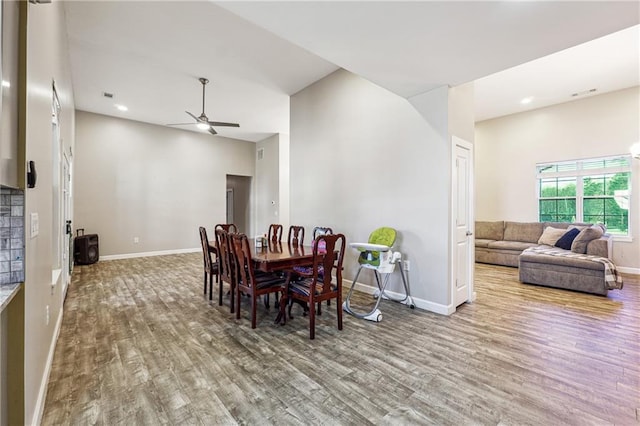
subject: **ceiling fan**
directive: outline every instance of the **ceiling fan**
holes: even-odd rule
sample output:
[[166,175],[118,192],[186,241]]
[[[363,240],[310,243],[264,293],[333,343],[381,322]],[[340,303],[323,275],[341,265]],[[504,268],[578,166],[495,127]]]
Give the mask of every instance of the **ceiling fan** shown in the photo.
[[188,111],[184,111],[195,120],[195,123],[180,123],[168,124],[169,126],[190,125],[195,124],[199,129],[206,130],[213,135],[216,135],[217,133],[213,127],[223,127],[221,126],[230,127],[240,127],[238,123],[234,123],[211,121],[209,120],[204,111],[205,109],[205,87],[209,80],[205,78],[198,78],[202,85],[202,111],[200,116],[196,116]]

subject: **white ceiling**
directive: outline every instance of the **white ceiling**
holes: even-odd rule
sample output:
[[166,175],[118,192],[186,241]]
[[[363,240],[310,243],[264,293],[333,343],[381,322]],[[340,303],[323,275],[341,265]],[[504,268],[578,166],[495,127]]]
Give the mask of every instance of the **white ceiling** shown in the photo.
[[[637,2],[369,2],[191,2],[175,1],[113,2],[75,1],[65,2],[75,100],[78,109],[158,124],[189,121],[185,109],[197,115],[201,109],[201,91],[197,77],[208,77],[206,113],[211,120],[240,122],[241,128],[217,128],[219,135],[256,142],[274,133],[288,133],[288,98],[293,94],[340,67],[360,75],[406,98],[445,84],[453,86],[469,82],[634,25],[639,25],[640,7]],[[478,84],[477,115],[484,118],[516,112],[522,107],[508,96],[535,96],[530,107],[540,107],[543,99],[551,100],[553,91],[559,95],[552,102],[565,101],[567,93],[597,87],[599,93],[621,80],[628,86],[633,79],[605,67],[600,52],[589,63],[570,58],[582,68],[572,71],[559,53],[546,61],[554,72],[541,71],[540,66],[524,66],[501,79],[482,79]],[[636,28],[634,53],[622,54],[628,73],[634,71],[637,86],[638,53]],[[129,111],[123,113],[115,109],[115,103],[128,105]],[[103,90],[116,94],[113,100],[102,97]],[[548,83],[553,86],[546,92],[534,92]],[[610,54],[611,47],[599,47]]]
[[[476,121],[479,121],[583,98],[621,89],[640,85],[640,26],[637,25],[600,38],[488,76],[474,81]],[[525,104],[519,102],[528,97],[532,102]]]

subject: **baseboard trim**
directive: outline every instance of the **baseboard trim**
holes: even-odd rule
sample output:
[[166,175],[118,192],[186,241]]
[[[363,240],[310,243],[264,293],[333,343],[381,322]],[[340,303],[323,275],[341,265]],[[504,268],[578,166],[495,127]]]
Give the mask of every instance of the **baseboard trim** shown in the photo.
[[41,383],[37,401],[35,407],[34,413],[35,415],[32,419],[31,425],[36,426],[41,424],[44,411],[44,406],[46,401],[46,397],[51,370],[57,342],[61,328],[64,310],[63,305],[60,310],[53,337],[50,346],[42,382]]
[[617,270],[620,272],[628,274],[636,275],[640,275],[640,268],[625,267],[619,266],[618,265]]
[[[455,308],[451,305],[443,305],[412,296],[415,306],[420,309],[443,315],[450,315],[455,312]],[[360,283],[356,283],[355,289],[364,293],[373,295],[377,288],[377,287],[367,285]],[[395,298],[400,298],[404,297],[404,293],[399,293],[387,290],[386,293]],[[351,286],[354,283],[350,280],[343,279],[343,283],[347,283]]]
[[196,248],[178,249],[172,250],[167,250],[147,252],[130,253],[122,254],[111,255],[101,256],[99,258],[100,261],[106,261],[115,260],[136,258],[141,257],[146,257],[166,255],[177,254],[200,252],[202,249],[200,247]]

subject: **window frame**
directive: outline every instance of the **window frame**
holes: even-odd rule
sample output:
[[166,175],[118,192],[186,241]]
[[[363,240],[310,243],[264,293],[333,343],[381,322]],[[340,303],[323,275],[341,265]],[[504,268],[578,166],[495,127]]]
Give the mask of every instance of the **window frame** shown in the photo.
[[[604,200],[611,199],[615,200],[615,195],[606,195],[606,186],[603,195],[584,195],[584,180],[590,177],[603,176],[606,182],[606,176],[612,176],[619,173],[628,173],[628,197],[629,207],[627,211],[627,234],[611,234],[615,241],[632,241],[633,209],[633,204],[631,200],[632,194],[633,171],[631,155],[625,154],[612,156],[588,158],[575,160],[537,163],[536,168],[536,177],[535,181],[536,187],[537,209],[538,220],[541,220],[541,201],[547,200],[570,199],[575,199],[576,206],[575,217],[575,222],[593,222],[584,220],[584,203],[586,199],[595,199]],[[571,178],[576,180],[576,192],[575,197],[567,196],[541,197],[542,184],[544,179],[562,179]],[[607,166],[607,162],[620,162],[620,165]],[[604,164],[600,167],[592,166],[599,162]],[[556,170],[544,171],[549,168]]]

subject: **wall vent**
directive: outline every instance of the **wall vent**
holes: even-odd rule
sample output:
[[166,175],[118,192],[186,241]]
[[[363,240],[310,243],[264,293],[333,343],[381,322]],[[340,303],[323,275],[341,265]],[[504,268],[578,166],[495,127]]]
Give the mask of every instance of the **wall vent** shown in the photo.
[[264,156],[264,148],[261,148],[257,150],[257,160],[262,160]]
[[111,98],[110,99],[114,97],[113,93],[105,92],[103,92],[103,96],[107,98]]

